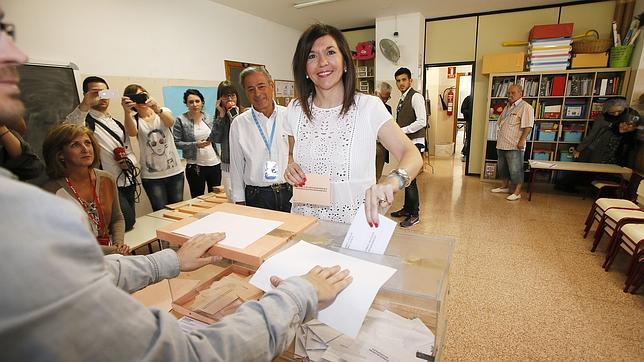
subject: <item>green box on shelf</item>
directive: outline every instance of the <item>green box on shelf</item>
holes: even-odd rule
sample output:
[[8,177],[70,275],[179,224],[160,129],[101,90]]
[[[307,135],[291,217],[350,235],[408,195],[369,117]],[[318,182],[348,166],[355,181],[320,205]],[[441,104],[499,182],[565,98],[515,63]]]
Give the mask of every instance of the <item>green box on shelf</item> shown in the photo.
[[551,131],[539,131],[539,135],[538,140],[541,141],[553,141],[555,140],[555,136],[557,132]]
[[572,153],[571,153],[567,151],[562,151],[560,154],[560,161],[567,162],[572,162],[574,159]]
[[580,142],[582,137],[582,132],[576,131],[564,131],[563,134],[563,141],[566,142]]
[[550,153],[548,152],[533,152],[532,158],[533,160],[548,161],[550,160]]

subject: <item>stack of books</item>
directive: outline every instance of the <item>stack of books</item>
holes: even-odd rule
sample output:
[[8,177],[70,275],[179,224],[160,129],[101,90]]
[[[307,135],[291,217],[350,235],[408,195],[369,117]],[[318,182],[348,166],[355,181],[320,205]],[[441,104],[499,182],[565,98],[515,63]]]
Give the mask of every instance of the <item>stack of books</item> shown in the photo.
[[528,53],[528,66],[530,71],[539,71],[566,70],[570,63],[571,54],[572,46],[571,48],[572,39],[569,37],[559,37],[561,38],[541,39],[534,39],[530,41]]

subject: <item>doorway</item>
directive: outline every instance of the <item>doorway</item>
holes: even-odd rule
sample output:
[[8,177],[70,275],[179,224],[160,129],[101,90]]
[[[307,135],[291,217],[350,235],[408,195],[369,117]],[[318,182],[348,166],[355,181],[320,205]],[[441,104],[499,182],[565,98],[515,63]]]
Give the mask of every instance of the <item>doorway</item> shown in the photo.
[[[428,101],[427,105],[430,116],[430,130],[429,134],[430,153],[439,158],[452,158],[465,162],[469,156],[468,140],[471,135],[471,101],[469,108],[463,109],[463,101],[472,94],[473,84],[473,63],[443,64],[425,65],[425,96]],[[467,161],[464,171],[467,175]],[[469,125],[465,120],[469,118]]]

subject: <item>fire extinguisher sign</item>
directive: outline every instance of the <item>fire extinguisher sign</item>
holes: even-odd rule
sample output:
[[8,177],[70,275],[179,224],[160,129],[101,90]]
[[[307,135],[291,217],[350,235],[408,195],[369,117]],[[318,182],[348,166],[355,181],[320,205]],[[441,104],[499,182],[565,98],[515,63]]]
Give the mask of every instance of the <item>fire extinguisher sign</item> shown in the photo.
[[447,76],[449,78],[456,78],[456,67],[454,66],[450,66],[448,67]]

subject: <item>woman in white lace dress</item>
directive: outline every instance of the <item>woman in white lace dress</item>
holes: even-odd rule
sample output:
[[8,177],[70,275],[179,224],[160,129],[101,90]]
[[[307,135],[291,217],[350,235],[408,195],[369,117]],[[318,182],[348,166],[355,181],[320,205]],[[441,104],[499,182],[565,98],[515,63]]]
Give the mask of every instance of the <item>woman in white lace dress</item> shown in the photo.
[[[401,190],[415,178],[422,166],[422,159],[419,152],[394,121],[381,100],[376,97],[355,92],[356,79],[354,66],[346,39],[338,29],[328,25],[316,24],[307,29],[300,38],[293,59],[293,69],[297,98],[289,104],[286,131],[289,135],[289,164],[284,174],[286,181],[297,188],[306,185],[306,174],[316,174],[330,176],[331,206],[293,203],[292,212],[315,216],[323,220],[350,223],[360,206],[364,203],[368,224],[377,227],[379,222],[378,214],[386,212],[393,200],[393,193]],[[380,183],[376,183],[375,166],[376,140],[380,141],[400,162],[397,169]]]

